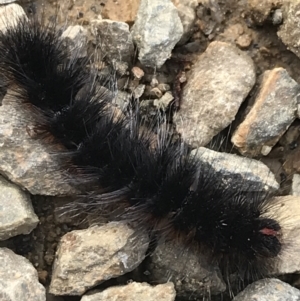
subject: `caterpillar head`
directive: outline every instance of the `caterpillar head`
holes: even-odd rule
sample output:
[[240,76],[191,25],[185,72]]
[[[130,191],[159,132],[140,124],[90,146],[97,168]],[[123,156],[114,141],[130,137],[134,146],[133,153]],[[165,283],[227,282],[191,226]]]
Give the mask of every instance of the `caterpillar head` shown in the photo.
[[259,217],[256,218],[244,223],[245,224],[240,223],[237,227],[233,227],[233,231],[227,242],[227,248],[223,249],[224,253],[231,253],[234,248],[239,254],[244,255],[247,260],[251,261],[264,258],[267,259],[276,257],[280,253],[282,245],[280,240],[281,234],[281,228],[277,221],[269,218]]
[[250,262],[259,258],[274,258],[280,253],[282,245],[281,242],[281,228],[279,224],[276,220],[259,216],[252,218],[248,216],[246,217],[241,214],[234,219],[226,222],[223,221],[221,226],[218,222],[218,225],[214,227],[215,231],[208,236],[206,238],[216,254],[220,252],[225,255],[233,256],[235,254],[241,255],[245,260]]
[[281,228],[277,221],[269,218],[257,218],[254,222],[253,234],[248,239],[253,240],[249,242],[254,256],[267,257],[276,257],[280,253],[281,249],[281,244],[280,240],[281,232]]

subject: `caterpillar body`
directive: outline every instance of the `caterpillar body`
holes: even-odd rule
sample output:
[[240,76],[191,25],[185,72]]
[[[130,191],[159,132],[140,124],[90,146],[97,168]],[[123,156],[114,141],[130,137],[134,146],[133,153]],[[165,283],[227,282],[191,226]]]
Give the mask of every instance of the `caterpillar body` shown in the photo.
[[45,26],[34,20],[23,19],[15,25],[0,33],[0,68],[5,87],[15,95],[17,100],[35,117],[35,129],[30,135],[44,143],[59,145],[58,156],[64,159],[65,168],[81,181],[90,181],[81,199],[84,209],[101,213],[102,206],[112,205],[123,208],[122,219],[137,223],[154,233],[172,240],[179,236],[184,238],[185,243],[199,246],[226,269],[230,266],[230,271],[237,271],[242,279],[247,280],[254,275],[266,275],[269,266],[282,250],[281,227],[278,221],[267,216],[272,207],[272,202],[269,198],[236,189],[232,185],[224,186],[222,178],[195,156],[190,155],[190,149],[183,141],[174,138],[165,125],[157,128],[142,123],[136,108],[126,112],[116,112],[111,105],[112,95],[104,88],[111,79],[103,79],[93,68],[89,68],[90,60],[76,57],[76,52],[70,55],[61,42],[59,33],[54,26]]

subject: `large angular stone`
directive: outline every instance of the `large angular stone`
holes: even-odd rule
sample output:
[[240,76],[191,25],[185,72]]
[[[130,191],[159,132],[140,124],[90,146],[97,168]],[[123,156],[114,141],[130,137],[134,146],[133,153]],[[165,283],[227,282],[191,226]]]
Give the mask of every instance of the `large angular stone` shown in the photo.
[[248,94],[255,82],[255,68],[252,60],[243,52],[233,45],[222,42],[212,42],[204,53],[200,55],[195,63],[183,90],[181,107],[178,113],[174,117],[174,121],[177,129],[185,141],[194,147],[204,146],[217,134],[231,123],[235,118],[237,112],[241,104]]

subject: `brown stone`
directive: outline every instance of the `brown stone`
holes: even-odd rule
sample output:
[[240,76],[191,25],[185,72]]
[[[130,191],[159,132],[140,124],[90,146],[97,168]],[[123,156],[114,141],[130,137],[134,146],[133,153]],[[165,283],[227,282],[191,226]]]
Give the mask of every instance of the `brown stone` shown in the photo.
[[282,0],[248,0],[248,8],[253,18],[258,24],[262,24],[268,17],[270,14],[272,9],[278,8],[282,4]]
[[124,0],[118,1],[112,0],[108,0],[106,3],[104,8],[102,12],[102,16],[105,18],[116,21],[120,21],[125,22],[131,25],[135,20],[135,19],[138,9],[140,2],[140,0]]
[[275,68],[275,69],[264,72],[261,81],[257,95],[253,106],[243,122],[239,125],[232,138],[232,142],[239,150],[242,154],[250,156],[267,155],[292,123],[295,120],[297,111],[297,96],[300,91],[300,87],[289,75],[285,69],[281,68]]

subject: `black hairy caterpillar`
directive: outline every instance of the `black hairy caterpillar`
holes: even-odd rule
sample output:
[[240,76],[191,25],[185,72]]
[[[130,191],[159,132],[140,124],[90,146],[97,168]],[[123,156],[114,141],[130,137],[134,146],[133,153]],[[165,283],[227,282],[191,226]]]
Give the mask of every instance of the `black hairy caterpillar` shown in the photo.
[[110,106],[111,98],[109,92],[103,92],[103,78],[98,76],[97,72],[88,69],[89,59],[80,59],[74,54],[70,56],[61,43],[59,34],[54,27],[41,25],[35,21],[23,19],[16,25],[0,33],[0,69],[6,87],[34,114],[36,121],[34,136],[48,143],[54,143],[65,149],[60,151],[63,158],[68,158],[65,168],[71,168],[79,178],[92,180],[93,186],[86,189],[85,208],[96,211],[103,204],[116,203],[125,209],[122,218],[139,223],[151,231],[170,238],[178,236],[184,237],[186,243],[198,245],[209,253],[225,267],[233,267],[245,280],[256,274],[264,274],[267,270],[268,265],[280,252],[282,247],[280,225],[276,220],[264,216],[273,207],[269,199],[251,195],[248,191],[237,191],[230,186],[224,187],[222,179],[194,156],[189,156],[189,149],[182,141],[174,139],[164,126],[153,132],[152,128],[143,124],[134,110],[129,113],[116,113]]

